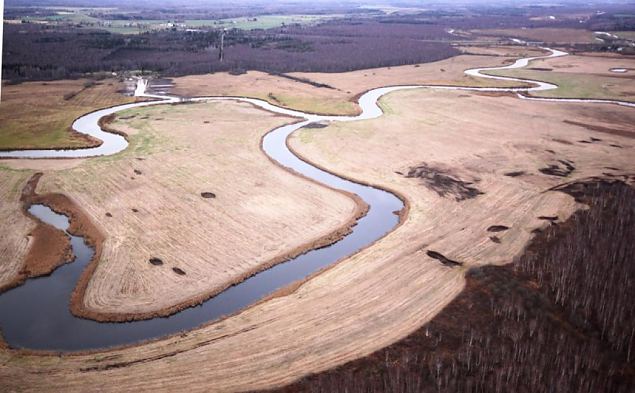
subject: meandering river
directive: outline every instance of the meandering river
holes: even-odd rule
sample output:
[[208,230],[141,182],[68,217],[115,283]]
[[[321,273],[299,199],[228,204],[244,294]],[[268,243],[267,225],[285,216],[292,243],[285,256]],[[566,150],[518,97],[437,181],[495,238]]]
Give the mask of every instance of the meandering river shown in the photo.
[[[416,85],[383,87],[368,91],[360,97],[359,104],[362,111],[359,116],[322,116],[279,107],[262,100],[240,97],[198,97],[192,101],[232,100],[251,103],[265,110],[298,118],[303,121],[280,127],[267,134],[263,140],[263,149],[268,156],[284,166],[326,185],[356,194],[370,206],[368,214],[360,219],[349,235],[329,247],[313,250],[255,275],[197,306],[185,309],[169,317],[122,323],[104,323],[75,317],[70,312],[68,304],[73,290],[82,272],[94,254],[81,237],[69,235],[76,260],[55,270],[50,276],[31,279],[24,284],[0,295],[0,328],[6,342],[13,347],[43,350],[76,351],[123,345],[160,337],[191,329],[244,309],[270,293],[353,254],[392,231],[400,220],[393,212],[403,209],[403,202],[394,194],[347,180],[313,166],[297,157],[287,148],[286,141],[289,135],[300,128],[315,122],[356,121],[376,118],[383,114],[377,102],[381,96],[394,91],[419,88],[429,88],[455,90],[516,92],[520,98],[545,101],[589,102],[608,103],[635,107],[632,103],[607,100],[549,99],[526,96],[528,92],[555,89],[556,85],[543,82],[487,75],[483,72],[524,67],[532,60],[548,57],[566,56],[565,52],[548,49],[552,53],[548,56],[521,59],[508,66],[467,70],[466,74],[476,77],[519,82],[531,82],[535,86],[528,88],[480,88]],[[42,150],[0,151],[0,158],[78,158],[115,154],[127,148],[127,142],[122,136],[102,131],[98,123],[101,117],[128,109],[182,102],[179,97],[146,94],[147,81],[139,80],[134,95],[157,100],[122,105],[93,112],[79,118],[73,124],[73,129],[104,141],[99,147],[70,150]],[[68,230],[68,219],[43,205],[32,205],[30,213],[64,231]]]

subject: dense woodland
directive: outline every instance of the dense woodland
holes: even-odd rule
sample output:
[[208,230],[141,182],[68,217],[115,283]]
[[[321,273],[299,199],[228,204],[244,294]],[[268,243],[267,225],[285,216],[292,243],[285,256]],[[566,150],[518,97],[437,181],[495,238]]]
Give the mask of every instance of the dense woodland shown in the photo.
[[288,392],[453,392],[512,392],[527,393],[580,392],[627,393],[635,390],[635,305],[632,298],[635,293],[635,189],[620,182],[593,181],[568,185],[560,190],[591,206],[590,210],[578,212],[565,223],[553,222],[546,230],[538,233],[526,253],[511,265],[501,267],[487,266],[471,270],[468,275],[466,289],[432,321],[405,339],[367,357],[309,377],[281,391]]
[[[366,68],[411,64],[435,61],[457,55],[458,51],[450,45],[450,41],[462,38],[448,34],[449,29],[509,28],[526,27],[573,27],[583,29],[602,29],[606,31],[634,28],[635,18],[618,14],[596,15],[581,25],[578,20],[566,19],[555,21],[536,20],[535,16],[555,11],[550,9],[487,8],[474,11],[428,11],[410,15],[360,14],[333,20],[314,26],[293,25],[265,30],[248,30],[230,29],[225,33],[224,61],[219,61],[220,30],[211,28],[200,31],[166,30],[130,35],[113,34],[105,31],[70,25],[48,25],[29,23],[4,25],[4,49],[3,78],[8,81],[43,80],[80,77],[86,73],[140,70],[157,72],[169,76],[225,71],[240,73],[250,69],[274,73],[298,71],[340,72]],[[109,14],[110,17],[153,18],[165,17],[171,10],[156,9],[138,14]],[[181,11],[172,10],[179,17],[210,17],[212,11],[191,10]],[[25,13],[25,9],[13,8],[6,11],[13,18]],[[584,50],[611,50],[597,44]],[[37,12],[51,12],[43,9]]]
[[293,27],[268,31],[250,31],[232,30],[226,33],[224,60],[219,61],[220,32],[161,31],[127,36],[100,31],[89,31],[70,28],[62,29],[33,24],[5,25],[5,39],[3,77],[11,80],[56,79],[79,76],[84,73],[103,71],[114,72],[132,70],[149,70],[172,76],[222,71],[242,72],[246,70],[259,70],[269,72],[312,71],[336,72],[364,68],[408,64],[435,61],[455,55],[457,51],[445,42],[425,42],[424,39],[439,38],[448,35],[440,28],[413,29],[410,25],[381,23],[369,21],[353,25],[328,24],[309,28]]

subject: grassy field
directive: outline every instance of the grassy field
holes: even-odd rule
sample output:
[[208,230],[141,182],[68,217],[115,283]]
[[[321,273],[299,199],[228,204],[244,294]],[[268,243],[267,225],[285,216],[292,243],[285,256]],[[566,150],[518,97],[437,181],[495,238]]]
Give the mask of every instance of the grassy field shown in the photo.
[[559,98],[579,98],[612,99],[627,101],[635,101],[635,90],[624,91],[620,91],[624,86],[624,80],[619,78],[602,77],[579,74],[533,71],[528,70],[515,72],[503,71],[491,73],[496,75],[509,76],[539,80],[559,85],[558,90],[553,90],[541,92],[537,92],[530,94],[533,96]]
[[113,33],[126,34],[134,34],[154,30],[168,29],[173,27],[194,29],[203,27],[226,28],[233,28],[245,30],[260,29],[268,29],[292,24],[309,25],[323,21],[342,17],[342,14],[324,14],[314,15],[292,14],[282,14],[262,15],[222,19],[187,19],[178,21],[165,19],[103,19],[90,15],[95,11],[105,12],[114,11],[114,9],[72,8],[65,7],[52,9],[57,14],[48,16],[29,15],[19,19],[10,20],[12,22],[27,21],[37,23],[66,24],[72,24],[105,30]]
[[559,98],[583,98],[610,99],[635,102],[635,80],[631,74],[627,73],[623,75],[611,72],[610,69],[617,68],[635,69],[635,60],[628,58],[580,56],[568,56],[564,57],[535,61],[526,69],[491,71],[490,74],[532,79],[558,84],[558,89],[531,93],[535,96]]
[[[45,174],[40,183],[40,192],[62,192],[74,199],[106,235],[100,261],[85,292],[80,314],[101,319],[124,319],[168,313],[206,298],[260,269],[270,266],[347,228],[359,210],[354,200],[345,195],[300,178],[273,164],[260,150],[260,138],[270,130],[294,119],[274,115],[244,103],[224,102],[217,103],[151,107],[123,112],[113,126],[129,135],[130,147],[120,154],[88,160],[74,168]],[[163,260],[162,268],[148,262],[152,257]],[[185,275],[176,275],[171,268],[183,269]],[[216,195],[211,200],[202,196],[206,191]]]
[[[296,80],[275,76],[261,72],[251,71],[241,75],[231,75],[224,73],[185,76],[174,79],[175,87],[173,91],[176,95],[193,96],[218,95],[247,96],[263,99],[280,106],[322,114],[348,115],[357,113],[359,109],[356,103],[357,96],[373,88],[392,85],[409,84],[426,84],[468,86],[518,86],[518,83],[499,82],[470,77],[464,74],[464,70],[469,68],[501,65],[510,60],[507,56],[470,56],[455,57],[441,61],[416,65],[378,68],[341,73],[289,73]],[[503,48],[495,53],[501,55],[509,52],[518,55],[518,48]],[[322,87],[315,87],[315,83],[326,85]]]
[[343,16],[338,14],[327,14],[323,15],[264,15],[253,17],[245,17],[229,19],[222,19],[218,21],[209,21],[205,20],[193,21],[186,21],[186,25],[194,27],[205,26],[214,26],[247,30],[256,29],[266,29],[293,24],[308,25],[331,19],[339,18]]
[[117,91],[124,87],[120,82],[113,80],[106,80],[100,81],[93,85],[86,80],[64,80],[51,82],[32,82],[15,85],[3,86],[0,107],[0,149],[51,148],[80,147],[96,144],[97,141],[89,140],[85,136],[72,132],[70,128],[74,119],[88,112],[101,108],[132,101],[132,97],[126,97]]
[[[301,131],[289,144],[306,158],[336,172],[394,190],[406,198],[411,208],[403,224],[383,239],[304,283],[297,290],[258,304],[237,315],[181,335],[140,346],[101,353],[56,357],[0,351],[0,378],[12,389],[84,391],[95,386],[124,386],[132,390],[179,389],[185,380],[203,390],[244,391],[281,386],[309,373],[328,369],[368,354],[405,337],[437,315],[463,289],[466,267],[508,263],[523,250],[534,229],[550,227],[550,222],[539,216],[556,216],[559,224],[580,206],[564,193],[544,191],[555,185],[590,176],[618,175],[634,172],[632,140],[633,110],[616,106],[529,102],[514,98],[449,91],[414,90],[389,95],[382,100],[393,112],[376,120],[331,125],[326,128]],[[173,118],[187,119],[190,108],[165,107],[148,110],[149,126],[181,143],[153,144],[146,160],[123,160],[119,165],[97,163],[80,167],[71,175],[45,177],[47,189],[75,190],[71,194],[104,228],[113,228],[126,220],[142,239],[153,237],[146,254],[167,246],[163,236],[180,236],[181,222],[149,231],[154,219],[150,212],[184,216],[197,235],[207,223],[189,209],[203,203],[195,193],[204,190],[218,193],[209,210],[228,209],[236,195],[230,192],[244,187],[242,197],[253,201],[255,185],[266,173],[231,168],[239,144],[254,139],[241,137],[248,115],[224,119],[224,110],[204,110],[186,123],[174,123],[170,110],[177,110]],[[188,186],[176,201],[162,199],[160,188],[181,182]],[[571,173],[556,177],[540,171],[554,165],[564,167],[560,160],[575,163]],[[451,268],[428,256],[430,249],[462,263],[463,267]],[[104,178],[82,186],[99,164]],[[226,213],[241,218],[256,202],[247,202],[241,209]],[[460,200],[455,197],[472,188],[484,193]],[[125,259],[131,270],[149,270],[152,276],[161,274]],[[226,172],[232,176],[231,186],[223,186],[217,179]],[[217,154],[207,158],[198,150],[217,149]],[[243,165],[256,165],[249,154],[241,158]],[[113,210],[112,222],[105,219],[105,209]],[[612,134],[608,128],[625,132],[631,137]],[[509,227],[495,232],[487,229],[495,225]],[[601,132],[588,129],[599,125],[606,128]],[[147,119],[126,119],[132,125]],[[137,214],[129,212],[132,206],[141,207]]]
[[244,17],[228,19],[190,19],[181,21],[155,20],[144,20],[136,21],[131,27],[131,21],[127,20],[116,20],[108,21],[107,25],[102,22],[97,27],[114,33],[127,34],[133,34],[145,31],[166,29],[171,27],[170,23],[180,28],[192,29],[213,27],[214,28],[232,28],[244,30],[263,29],[268,29],[293,24],[308,25],[313,24],[330,19],[341,17],[340,15],[263,15],[254,17]]
[[582,29],[556,28],[519,28],[515,29],[494,29],[472,30],[471,32],[476,35],[481,36],[506,37],[537,41],[548,43],[561,43],[565,44],[582,43],[597,43],[593,32]]
[[23,170],[12,170],[0,164],[0,221],[5,229],[0,237],[0,288],[10,284],[18,277],[22,267],[22,263],[28,252],[31,240],[30,236],[25,236],[35,228],[35,223],[22,214],[22,204],[20,200],[21,191],[32,172]]

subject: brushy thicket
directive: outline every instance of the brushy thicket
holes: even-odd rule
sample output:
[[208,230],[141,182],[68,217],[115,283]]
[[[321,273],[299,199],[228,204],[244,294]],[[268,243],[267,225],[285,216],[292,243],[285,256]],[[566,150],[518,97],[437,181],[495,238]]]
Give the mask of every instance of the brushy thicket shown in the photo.
[[319,374],[310,376],[280,391],[287,392],[515,392],[635,392],[635,309],[633,299],[635,291],[635,190],[621,182],[594,181],[569,185],[560,189],[592,206],[589,210],[579,211],[565,223],[553,225],[537,235],[523,256],[510,265],[502,267],[488,266],[469,271],[464,292],[429,323],[408,337],[367,357]]

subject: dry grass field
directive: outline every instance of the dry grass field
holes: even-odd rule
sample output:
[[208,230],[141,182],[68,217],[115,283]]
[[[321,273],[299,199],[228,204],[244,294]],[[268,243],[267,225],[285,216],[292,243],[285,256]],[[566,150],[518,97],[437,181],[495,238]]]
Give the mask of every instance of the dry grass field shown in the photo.
[[[568,56],[534,61],[528,69],[505,70],[489,72],[490,74],[533,79],[554,83],[558,85],[559,89],[532,93],[532,95],[543,97],[572,98],[587,98],[610,99],[635,102],[635,58],[623,57],[573,56]],[[616,68],[622,68],[632,71],[624,73],[617,73],[609,71]]]
[[[188,333],[140,346],[101,353],[65,356],[38,356],[6,350],[0,353],[0,379],[7,381],[8,390],[65,389],[69,391],[104,390],[149,391],[155,389],[181,389],[186,382],[192,391],[235,391],[284,385],[310,372],[323,370],[366,355],[404,337],[431,319],[463,289],[466,267],[508,263],[521,253],[533,231],[565,220],[580,206],[568,195],[547,190],[559,184],[591,176],[620,178],[635,171],[632,155],[635,141],[631,125],[635,116],[632,110],[616,106],[529,102],[509,97],[423,89],[394,93],[381,100],[387,114],[379,119],[304,130],[290,139],[291,146],[307,159],[342,174],[395,190],[406,198],[411,209],[401,226],[377,243],[311,279],[291,293],[262,302],[234,316]],[[107,160],[118,181],[104,181],[107,196],[112,183],[145,184],[144,177],[158,176],[159,164],[120,158]],[[100,223],[107,208],[116,220],[124,220],[133,204],[119,197],[117,203],[106,201],[88,211]],[[140,117],[125,120],[137,128],[160,128],[169,111],[190,111],[194,108],[155,108],[148,112],[153,123],[140,123]],[[79,203],[88,202],[76,182],[61,175],[47,176],[44,190],[63,185]],[[150,205],[148,196],[140,202],[138,195],[155,195],[136,192],[139,222],[129,222],[134,227],[150,223],[144,212]],[[161,161],[166,166],[177,151],[149,143],[148,157],[166,152]],[[439,261],[439,254],[464,265],[452,267]],[[221,202],[227,190],[218,189],[214,203]],[[138,157],[141,151],[134,143],[128,157]],[[203,189],[199,186],[191,188],[191,196]],[[170,130],[178,135],[178,125],[172,123]],[[143,172],[135,177],[134,168]]]
[[101,142],[72,131],[71,126],[74,119],[88,112],[101,108],[133,101],[133,97],[126,97],[118,92],[124,88],[124,84],[114,80],[104,80],[94,83],[83,80],[67,80],[47,82],[29,82],[16,85],[3,86],[0,107],[0,150],[15,149],[79,147],[96,145]]
[[478,36],[491,37],[508,37],[543,42],[548,44],[553,43],[567,44],[568,45],[578,43],[596,43],[593,32],[583,29],[561,28],[554,28],[542,27],[540,28],[501,29],[472,30],[471,33]]
[[21,170],[12,170],[0,165],[0,219],[2,230],[0,238],[0,290],[12,285],[19,276],[23,266],[23,261],[26,257],[31,245],[29,234],[37,225],[23,214],[20,199],[22,189],[30,175],[29,171]]
[[[74,312],[98,319],[127,319],[166,314],[206,298],[251,274],[315,244],[331,239],[347,229],[354,217],[359,214],[358,206],[352,198],[297,177],[271,162],[260,150],[260,139],[268,130],[294,120],[267,113],[246,104],[225,102],[218,103],[155,107],[124,112],[113,126],[129,135],[131,146],[120,155],[87,160],[74,168],[44,174],[37,189],[39,193],[63,192],[84,210],[105,236],[101,258],[86,289],[83,304],[75,305]],[[149,261],[154,257],[163,263],[157,266]]]
[[[190,96],[245,96],[263,99],[280,106],[321,114],[349,115],[358,113],[357,97],[366,91],[374,88],[391,85],[416,84],[427,84],[469,86],[510,86],[508,82],[486,81],[465,75],[464,70],[470,68],[501,65],[511,61],[511,56],[528,53],[539,55],[539,51],[533,51],[522,48],[509,47],[490,52],[485,56],[462,55],[437,62],[405,66],[380,68],[342,73],[290,73],[291,79],[258,72],[249,72],[238,76],[221,73],[187,76],[174,79],[175,87],[172,92],[177,95]],[[329,87],[317,87],[313,84],[323,85]],[[496,58],[490,54],[501,55]]]
[[465,44],[456,48],[467,54],[481,56],[497,56],[521,58],[543,56],[550,53],[537,47],[521,46],[503,46],[505,45],[497,46],[492,45],[490,46],[484,46],[480,44],[473,44],[471,45]]

